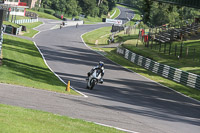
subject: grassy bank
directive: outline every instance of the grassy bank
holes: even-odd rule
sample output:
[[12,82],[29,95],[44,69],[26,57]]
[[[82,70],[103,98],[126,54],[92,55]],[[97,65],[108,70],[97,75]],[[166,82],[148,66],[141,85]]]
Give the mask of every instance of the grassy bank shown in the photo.
[[[85,24],[94,24],[100,22],[102,22],[103,17],[104,18],[108,18],[108,16],[104,15],[100,16],[102,17],[93,17],[87,16],[89,17],[85,18],[84,19]],[[120,14],[120,10],[118,8],[114,8],[113,10],[108,13],[111,15],[115,12],[114,16],[110,19],[113,19],[119,16]],[[116,9],[116,13],[115,11]]]
[[[168,65],[177,68],[181,69],[181,70],[193,73],[200,75],[200,44],[199,46],[200,41],[199,39],[200,30],[198,35],[191,34],[193,35],[191,37],[187,36],[188,40],[183,42],[182,52],[182,56],[180,57],[181,45],[181,41],[179,41],[173,42],[171,46],[167,42],[166,46],[166,48],[164,44],[161,45],[161,51],[159,51],[159,44],[153,43],[152,48],[153,49],[150,48],[152,42],[150,40],[150,46],[149,48],[145,47],[145,45],[139,40],[138,42],[138,37],[139,29],[133,29],[130,33],[130,35],[124,34],[124,32],[121,32],[117,34],[116,33],[115,42],[123,42],[123,46],[128,49],[140,55],[144,56],[160,63]],[[139,10],[135,8],[128,7],[126,8],[132,9],[135,13],[135,17],[128,23],[125,25],[135,25],[133,24],[142,18],[140,16],[141,14]],[[144,31],[148,32],[147,26]],[[139,25],[142,27],[145,25],[141,24]],[[136,44],[138,44],[138,47],[136,47]],[[177,48],[174,47],[178,46],[177,47]],[[178,58],[179,55],[180,58]]]
[[[121,32],[117,34],[116,33],[115,42],[124,42],[123,46],[127,48],[136,53],[152,59],[161,63],[169,65],[178,68],[182,69],[182,70],[191,72],[199,74],[200,72],[200,64],[199,62],[195,62],[191,60],[182,60],[184,59],[179,60],[174,56],[173,55],[169,56],[167,54],[156,52],[158,51],[148,48],[144,47],[144,44],[140,41],[136,40],[138,39],[138,28],[136,31],[134,30],[131,31],[130,35],[124,34],[124,31]],[[138,66],[135,65],[129,61],[125,59],[116,53],[116,49],[111,48],[107,48],[99,49],[98,47],[98,50],[104,51],[107,53],[106,57],[123,66],[150,79],[155,81],[166,86],[186,95],[195,99],[200,100],[200,91],[177,83],[170,80],[166,79]],[[102,35],[104,34],[96,34],[102,32],[106,32],[104,35],[108,34],[110,34],[109,33],[105,31],[106,30],[102,28],[88,33],[83,36],[85,42],[90,45],[88,46],[93,46],[93,49],[97,49],[94,44],[94,40],[102,40],[108,40],[108,36],[104,36]],[[190,46],[194,46],[198,48],[197,44],[199,44],[199,40],[188,40],[190,41],[185,41],[184,44]],[[134,8],[134,10],[136,14],[132,21],[135,22],[140,19],[140,14],[138,10]],[[107,45],[106,41],[103,42],[105,43],[100,45],[106,45]],[[91,36],[96,39],[90,39]],[[138,43],[138,47],[136,47],[137,42]]]
[[23,36],[32,37],[39,32],[39,31],[32,29],[42,24],[42,22],[37,22],[33,23],[27,23],[21,24],[27,27],[26,28],[27,31],[22,33]]
[[[108,54],[105,56],[118,64],[122,65],[124,67],[129,69],[146,77],[157,82],[175,90],[179,92],[195,99],[200,100],[200,91],[177,83],[170,80],[166,79],[151,72],[141,67],[136,65],[129,61],[125,59],[121,56],[116,53],[116,48],[98,48],[99,50],[104,51]],[[94,40],[96,40],[100,39],[104,40],[108,39],[107,35],[102,37],[102,33],[101,35],[100,32],[104,31],[107,33],[104,28],[100,28],[100,29],[93,31],[92,31],[88,33],[83,36],[84,41],[90,46],[92,46],[93,49],[98,49],[95,47]],[[132,36],[127,35],[123,35],[120,40],[123,39],[124,41],[131,42],[131,39],[136,38],[138,37],[135,35],[130,35]],[[150,55],[153,53],[148,52],[146,53],[148,57],[154,55]],[[141,53],[144,51],[140,49],[138,52]],[[130,48],[133,48],[133,46],[130,46]],[[93,36],[93,38],[90,37]],[[120,36],[119,34],[118,37]],[[106,45],[108,44],[103,44]],[[103,45],[102,43],[101,45]],[[100,34],[97,34],[98,33]]]
[[19,28],[20,26],[20,25],[7,21],[3,21],[3,24],[6,25],[10,25],[16,28]]
[[0,104],[0,131],[4,132],[5,133],[28,133],[48,133],[78,133],[122,133],[122,131],[119,131],[113,128],[106,127],[98,125],[95,124],[91,122],[87,122],[79,119],[74,119],[67,117],[45,112],[28,109],[25,109],[17,107],[5,105]]
[[[93,46],[99,46],[107,44],[107,40],[109,39],[107,39],[110,35],[110,33],[111,27],[104,27],[99,29],[98,29],[83,35],[83,36],[85,43],[89,45],[90,46],[95,47]],[[96,42],[96,45],[95,44]]]
[[[164,64],[177,68],[181,69],[181,70],[193,73],[200,75],[200,47],[199,45],[200,41],[198,40],[194,40],[184,41],[184,48],[182,54],[182,58],[178,58],[178,55],[180,55],[180,42],[174,42],[171,46],[173,49],[172,48],[170,56],[168,50],[170,46],[170,44],[166,45],[166,52],[164,52],[164,45],[162,45],[162,48],[160,53],[159,50],[159,45],[155,46],[154,44],[153,49],[145,47],[143,44],[144,43],[137,43],[139,44],[137,48],[136,45],[137,39],[132,38],[132,39],[125,41],[123,46],[128,49],[136,53],[152,59],[160,63]],[[178,48],[178,49],[175,57],[175,49],[176,43]],[[188,55],[186,55],[187,47],[188,46],[190,46]],[[196,56],[195,53],[192,51],[194,51],[195,48]]]
[[[21,16],[17,16],[16,14],[16,20],[29,19],[31,19],[29,17]],[[12,15],[10,15],[9,18],[10,22],[12,19]],[[15,15],[13,15],[13,20],[15,20]]]
[[[0,68],[0,82],[5,83],[20,85],[30,87],[41,89],[49,90],[64,93],[69,93],[64,91],[66,87],[65,84],[60,81],[48,68],[45,64],[40,54],[35,46],[32,41],[22,39],[18,38],[12,36],[4,35],[4,41],[2,49],[3,49],[3,64]],[[72,91],[71,90],[70,94],[77,94],[76,92]]]
[[45,13],[32,10],[28,9],[26,10],[32,12],[39,14],[38,15],[38,17],[43,18],[49,19],[60,20],[60,19],[52,15]]
[[[117,8],[115,8],[114,11],[116,11],[115,14],[110,18],[113,19],[114,19],[120,15],[120,10]],[[113,13],[115,12],[111,12],[111,16]]]

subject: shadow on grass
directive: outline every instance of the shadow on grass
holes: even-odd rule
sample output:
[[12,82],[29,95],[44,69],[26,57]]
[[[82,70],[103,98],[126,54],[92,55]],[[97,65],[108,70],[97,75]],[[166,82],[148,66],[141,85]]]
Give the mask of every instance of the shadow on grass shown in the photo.
[[3,65],[4,69],[8,71],[8,73],[1,76],[4,76],[3,79],[7,79],[9,81],[22,85],[29,86],[37,88],[41,88],[41,87],[45,89],[46,86],[51,86],[49,87],[53,89],[56,85],[57,87],[65,85],[46,67],[46,66],[42,59],[42,58],[36,47],[35,47],[31,41],[19,39],[14,37],[11,39],[13,37],[7,36],[5,36],[3,47],[4,52]]
[[[61,86],[63,85],[53,73],[47,68],[40,67],[33,65],[28,64],[21,62],[16,61],[11,59],[5,58],[3,60],[3,66],[6,66],[9,70],[13,70],[10,72],[16,76],[22,77],[27,79],[28,82],[28,80],[37,81],[39,83],[43,83],[51,85]],[[33,84],[32,86],[34,86]]]
[[9,39],[4,39],[4,44],[6,44],[6,47],[5,45],[4,49],[9,50],[15,52],[17,52],[28,55],[31,55],[35,57],[41,57],[41,56],[38,52],[37,48],[32,44],[32,42],[29,43],[29,41],[27,42],[14,40],[13,38],[13,40]]
[[118,34],[115,38],[115,42],[124,42],[128,40],[137,39],[138,37],[138,35],[128,35],[118,36]]
[[[149,75],[150,77],[154,77],[158,79],[159,79],[160,76],[139,66],[136,65],[129,61],[125,59],[121,56],[116,53],[116,50],[113,50],[109,53],[115,56],[113,56],[113,60],[114,60],[118,63],[123,66],[127,66],[131,68],[131,70],[136,71],[138,73],[142,73],[146,75]],[[174,84],[171,84],[169,83],[174,81],[167,81],[168,79],[165,80],[168,82],[162,82],[162,79],[160,83],[172,88],[178,91],[187,95],[189,95],[196,99],[200,99],[199,94],[200,96],[200,90],[195,89],[193,88],[187,87],[185,86],[174,82]],[[165,79],[164,77],[163,79]],[[119,60],[116,60],[117,59]],[[178,86],[175,86],[176,85]]]

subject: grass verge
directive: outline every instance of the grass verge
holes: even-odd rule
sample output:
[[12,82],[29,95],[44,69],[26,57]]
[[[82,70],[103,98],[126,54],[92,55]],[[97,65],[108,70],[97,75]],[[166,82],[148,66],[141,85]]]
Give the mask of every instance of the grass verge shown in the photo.
[[[91,32],[87,32],[89,33],[83,35],[83,37],[85,40],[84,39],[85,43],[86,43],[90,46],[95,46],[95,42],[97,46],[108,44],[107,43],[108,38],[107,40],[108,36],[109,38],[111,27],[104,27],[99,29],[98,29]],[[98,39],[98,43],[97,41]]]
[[[84,19],[85,24],[95,24],[99,22],[103,22],[102,21],[103,18],[108,18],[108,16],[104,15],[102,15],[102,17],[93,17],[87,16],[89,17],[85,18]],[[119,16],[120,12],[121,11],[117,8],[115,8],[111,11],[110,12],[109,14],[112,15],[116,9],[116,11],[115,15],[110,19],[113,19]]]
[[[118,64],[122,65],[124,67],[129,69],[133,71],[150,79],[159,83],[175,90],[179,92],[195,99],[200,100],[200,92],[199,90],[188,87],[185,86],[177,83],[173,81],[166,79],[147,70],[141,67],[136,65],[129,61],[125,59],[121,56],[116,53],[116,48],[98,48],[98,49],[106,52],[108,54],[105,56]],[[99,33],[102,32],[103,28],[100,28],[100,29],[93,31],[90,32],[84,35],[83,38],[86,44],[90,45],[88,46],[93,46],[92,48],[96,50],[97,49],[94,44],[94,40],[95,40],[102,37],[102,34]],[[127,40],[126,39],[134,37],[135,36],[129,36],[127,38],[123,38],[123,39]],[[93,38],[89,37],[92,36],[93,36]],[[105,38],[107,38],[106,35]],[[97,34],[98,33],[100,34]],[[94,38],[96,39],[93,39]]]
[[[184,41],[184,46],[185,44],[182,54],[182,58],[180,59],[177,57],[180,53],[180,42],[174,42],[171,46],[172,48],[170,56],[168,50],[170,46],[170,45],[166,45],[166,52],[164,52],[164,45],[162,45],[162,48],[160,53],[159,50],[159,45],[156,46],[157,47],[155,50],[155,45],[154,44],[153,49],[145,47],[142,43],[137,43],[139,44],[138,47],[135,46],[137,41],[137,39],[133,39],[132,37],[132,39],[125,41],[123,46],[128,49],[140,55],[142,55],[160,63],[164,64],[177,68],[181,69],[181,70],[193,73],[200,75],[200,47],[199,45],[200,41],[198,40],[194,40]],[[177,43],[179,43],[177,46],[179,49],[177,50],[176,57],[175,54],[175,47]],[[189,51],[188,57],[187,55],[186,57],[187,46],[191,46],[188,51]],[[194,54],[193,49],[195,48],[196,55]]]
[[24,31],[22,35],[24,36],[31,37],[32,37],[39,32],[39,31],[32,29],[42,24],[42,22],[36,22],[34,23],[26,23],[22,24],[22,25],[26,26],[27,30],[26,28],[27,31],[25,33]]
[[[120,15],[120,10],[118,8],[114,8],[114,11],[116,10],[115,14],[113,15],[111,19],[114,19]],[[111,16],[112,15],[114,12],[111,12]]]
[[[3,49],[3,64],[0,68],[0,82],[5,83],[13,84],[42,89],[59,92],[64,93],[69,93],[65,91],[66,86],[51,72],[44,62],[40,54],[35,46],[32,41],[27,40],[18,38],[12,36],[4,35],[4,41],[2,49]],[[70,93],[71,94],[77,94],[73,89]]]
[[26,10],[32,12],[39,14],[38,15],[38,17],[43,18],[49,19],[60,20],[60,19],[52,15],[45,13],[32,10],[28,9]]
[[[16,20],[29,19],[30,19],[30,17],[20,16],[16,15]],[[9,18],[10,22],[12,19],[12,15],[10,15]],[[13,15],[13,20],[15,20],[15,15]]]
[[25,109],[18,107],[11,106],[5,105],[0,104],[0,131],[11,133],[40,133],[85,133],[122,133],[122,131],[117,130],[113,128],[106,127],[95,124],[91,122],[87,122],[83,120],[70,118],[65,116],[62,116],[54,114],[41,111],[38,111],[30,109]]
[[3,21],[3,24],[6,25],[10,25],[14,27],[19,28],[21,26],[19,25],[11,22],[5,21]]

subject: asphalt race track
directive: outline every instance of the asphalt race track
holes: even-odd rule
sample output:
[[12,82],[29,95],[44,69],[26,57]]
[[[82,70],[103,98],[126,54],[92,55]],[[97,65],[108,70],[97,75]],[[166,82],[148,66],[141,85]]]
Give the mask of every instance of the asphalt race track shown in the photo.
[[[75,118],[77,118],[125,129],[130,132],[149,133],[200,133],[200,103],[196,101],[181,95],[150,80],[143,77],[120,66],[105,58],[105,57],[90,49],[82,42],[81,35],[85,33],[104,26],[109,26],[109,24],[85,25],[79,25],[77,29],[75,26],[67,27],[60,29],[48,30],[55,25],[49,20],[42,20],[46,23],[36,29],[43,31],[33,39],[41,51],[50,67],[62,80],[66,82],[70,80],[72,87],[88,96],[87,98],[82,96],[73,96],[24,87],[0,84],[0,103],[46,111]],[[100,61],[105,61],[105,69],[104,84],[95,86],[94,90],[90,90],[86,89],[86,82],[85,80],[87,72]],[[126,16],[133,17],[134,13],[124,8],[120,7],[122,14],[117,18],[126,21]]]

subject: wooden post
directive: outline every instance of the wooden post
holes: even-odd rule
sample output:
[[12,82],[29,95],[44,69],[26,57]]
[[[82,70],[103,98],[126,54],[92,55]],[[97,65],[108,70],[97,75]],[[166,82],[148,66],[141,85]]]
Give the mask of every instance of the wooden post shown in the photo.
[[189,49],[187,46],[186,53],[186,57],[188,57]]
[[170,56],[171,53],[171,43],[170,41],[169,53]]
[[160,53],[161,51],[161,47],[162,49],[161,45],[161,41],[159,44],[160,44],[159,51]]
[[194,49],[193,52],[194,50],[193,55],[193,62],[195,59],[195,47]]
[[183,42],[181,42],[180,53],[180,57],[182,57],[183,46]]
[[164,55],[166,52],[166,43],[165,41],[164,48]]
[[176,55],[177,49],[177,45],[175,45],[175,57]]

